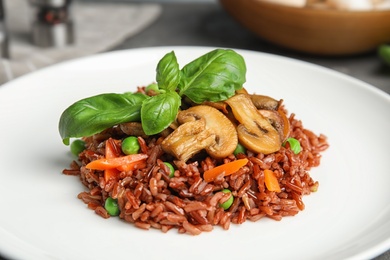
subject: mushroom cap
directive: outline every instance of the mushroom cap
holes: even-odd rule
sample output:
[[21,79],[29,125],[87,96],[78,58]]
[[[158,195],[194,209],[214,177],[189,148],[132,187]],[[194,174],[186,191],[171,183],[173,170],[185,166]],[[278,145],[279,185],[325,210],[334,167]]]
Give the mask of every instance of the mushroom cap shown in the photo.
[[206,129],[204,120],[198,120],[194,121],[191,121],[181,125],[165,138],[161,145],[164,151],[171,154],[179,160],[186,161],[201,150],[210,145],[214,144],[214,136],[209,133]]
[[217,109],[207,105],[197,105],[199,106],[194,106],[186,110],[180,112],[177,119],[179,123],[185,123],[191,121],[197,120],[201,120],[201,119],[205,121],[205,127],[207,132],[214,137],[214,143],[209,146],[204,148],[211,157],[218,158],[223,158],[228,156],[233,153],[238,143],[238,138],[237,133],[235,127],[231,121],[221,112]]
[[262,110],[258,110],[260,114],[270,122],[270,123],[279,134],[279,136],[281,137],[282,143],[285,139],[284,133],[285,123],[281,115],[278,110],[272,110],[260,109]]
[[251,94],[250,97],[253,103],[257,109],[268,110],[277,110],[279,106],[280,102],[281,101],[276,100],[273,98],[268,96],[255,94]]
[[231,121],[220,111],[212,107],[205,105],[198,105],[182,111],[178,112],[177,120],[181,125],[171,133],[162,143],[162,148],[167,152],[173,155],[180,160],[186,161],[194,155],[204,149],[212,158],[223,158],[228,156],[233,153],[237,145],[238,141],[237,133],[235,128]]
[[258,153],[270,154],[279,150],[282,144],[280,135],[276,129],[271,124],[269,120],[262,116],[253,103],[248,94],[237,94],[226,101],[231,108],[235,118],[241,123],[237,127],[238,136],[240,143],[248,149]]
[[136,136],[147,137],[147,136],[143,130],[142,125],[140,122],[128,122],[126,123],[121,123],[119,126],[122,132],[130,136]]

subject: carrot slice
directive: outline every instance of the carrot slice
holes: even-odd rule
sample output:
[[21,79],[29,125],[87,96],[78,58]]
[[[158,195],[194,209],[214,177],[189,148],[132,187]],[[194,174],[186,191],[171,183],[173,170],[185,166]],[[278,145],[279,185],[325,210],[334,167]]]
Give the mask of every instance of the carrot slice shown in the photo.
[[248,159],[244,158],[243,159],[239,159],[216,167],[205,171],[203,175],[203,177],[206,182],[210,182],[214,180],[217,176],[223,172],[224,172],[225,177],[226,176],[230,175],[238,171],[241,167],[245,166],[248,162]]
[[104,178],[106,183],[111,179],[117,179],[119,175],[120,171],[115,168],[111,169],[108,169],[104,170]]
[[112,158],[119,157],[121,153],[120,146],[120,140],[112,139],[114,138],[110,138],[106,140],[105,147],[105,158],[110,159],[108,158]]
[[123,165],[120,166],[116,168],[117,170],[122,171],[132,171],[136,169],[146,168],[146,162],[145,160],[141,160],[129,164]]
[[104,170],[117,168],[120,166],[129,164],[146,159],[149,156],[146,154],[132,154],[124,156],[113,158],[106,158],[95,160],[91,162],[86,165],[86,168],[91,169],[100,170]]
[[[116,149],[115,145],[117,144],[115,140],[111,138],[107,140],[105,146],[105,157],[106,159],[110,159],[118,157],[117,149]],[[111,179],[117,179],[119,175],[120,171],[114,168],[112,169],[108,169],[104,170],[104,178],[106,183]]]
[[280,189],[279,183],[276,177],[274,172],[271,170],[266,169],[265,171],[264,169],[264,181],[266,186],[269,191],[281,192],[281,187]]

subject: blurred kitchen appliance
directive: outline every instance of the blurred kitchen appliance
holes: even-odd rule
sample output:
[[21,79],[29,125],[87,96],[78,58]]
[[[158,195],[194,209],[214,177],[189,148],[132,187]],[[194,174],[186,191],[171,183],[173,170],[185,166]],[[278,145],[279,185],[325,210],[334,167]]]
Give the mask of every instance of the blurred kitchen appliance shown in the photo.
[[5,11],[4,7],[3,2],[4,1],[0,0],[0,57],[3,58],[9,58],[9,46],[8,48],[9,43],[9,39],[5,22]]
[[41,47],[62,47],[74,43],[74,28],[70,10],[71,0],[30,0],[32,11],[32,40],[35,45]]

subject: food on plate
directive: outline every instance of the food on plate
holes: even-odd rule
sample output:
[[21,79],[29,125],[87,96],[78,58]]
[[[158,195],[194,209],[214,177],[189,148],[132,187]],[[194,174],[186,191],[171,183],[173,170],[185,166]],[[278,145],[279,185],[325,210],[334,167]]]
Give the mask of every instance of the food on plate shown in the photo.
[[310,169],[319,166],[322,152],[328,148],[327,137],[321,134],[317,135],[305,128],[293,113],[289,114],[283,101],[264,95],[248,93],[243,86],[246,81],[246,65],[243,57],[233,50],[216,49],[194,60],[180,69],[174,52],[167,53],[157,64],[156,82],[146,86],[138,87],[135,92],[101,94],[80,100],[71,105],[62,113],[59,123],[59,131],[64,143],[71,146],[71,151],[78,156],[63,173],[78,176],[87,189],[77,196],[99,215],[105,218],[116,216],[142,229],[159,229],[166,233],[171,229],[177,229],[179,233],[197,235],[204,231],[212,231],[216,225],[228,230],[231,224],[241,224],[248,220],[255,221],[265,218],[280,220],[286,216],[294,216],[305,208],[302,197],[318,190],[319,184],[309,174]]

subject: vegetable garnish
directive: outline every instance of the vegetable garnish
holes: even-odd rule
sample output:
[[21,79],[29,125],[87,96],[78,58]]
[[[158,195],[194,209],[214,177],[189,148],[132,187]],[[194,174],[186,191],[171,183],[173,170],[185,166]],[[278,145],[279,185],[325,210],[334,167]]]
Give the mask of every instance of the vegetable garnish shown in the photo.
[[246,153],[246,149],[242,144],[238,143],[236,148],[233,153],[235,156],[236,156],[241,153],[241,154],[245,154]]
[[[105,141],[105,157],[106,159],[110,159],[118,157],[117,153],[118,153],[115,148],[115,144],[113,144],[117,141],[111,138]],[[105,169],[104,172],[104,178],[106,183],[111,179],[117,179],[119,175],[120,171],[118,169],[114,168],[110,169]]]
[[114,199],[110,197],[108,197],[105,202],[105,208],[110,216],[118,216],[120,212],[118,204],[117,199]]
[[198,104],[207,101],[217,102],[225,100],[233,96],[236,90],[241,89],[246,79],[246,66],[243,57],[234,51],[227,49],[216,49],[202,56],[187,64],[180,70],[174,51],[165,55],[159,62],[156,69],[156,78],[157,84],[149,87],[157,95],[149,96],[139,93],[113,94],[115,93],[102,94],[77,101],[65,110],[61,116],[59,123],[59,131],[65,145],[69,145],[69,138],[74,138],[91,136],[117,124],[128,122],[141,122],[145,134],[149,135],[158,134],[169,126],[175,119],[181,105],[182,98],[186,97]]
[[109,93],[107,94],[103,94],[83,99],[73,104],[62,113],[59,123],[59,131],[65,145],[69,145],[69,138],[74,137],[74,138],[91,136],[117,124],[133,121],[140,121],[140,111],[142,103],[146,98],[146,95],[139,93],[127,93],[121,94]]
[[207,101],[217,102],[228,99],[234,95],[236,90],[241,89],[243,84],[246,80],[246,66],[243,57],[232,50],[216,49],[198,58],[184,67],[181,71],[181,80],[178,88],[180,91],[180,95],[184,95],[188,97],[197,104]]
[[85,143],[84,141],[80,139],[77,139],[73,141],[70,146],[71,153],[76,156],[78,156],[81,152],[85,150]]
[[210,182],[214,180],[219,174],[224,173],[224,177],[232,174],[238,171],[241,167],[245,166],[248,162],[248,158],[243,158],[245,159],[240,159],[224,164],[221,165],[205,171],[203,175],[203,179],[207,182]]
[[233,204],[234,198],[229,189],[224,189],[220,192],[226,193],[230,193],[231,195],[229,199],[224,202],[225,203],[220,204],[220,208],[221,207],[225,210],[229,209],[232,204]]
[[169,176],[170,178],[174,177],[174,174],[175,170],[172,164],[168,162],[164,162],[164,164],[168,167],[169,171]]
[[297,139],[293,138],[288,138],[283,144],[284,147],[288,141],[289,144],[291,149],[294,153],[294,154],[298,154],[301,150],[300,142]]
[[121,148],[124,154],[136,154],[139,152],[140,148],[140,146],[138,140],[136,136],[129,136],[122,141]]
[[276,177],[274,172],[271,170],[266,169],[265,171],[264,169],[264,181],[266,186],[269,191],[280,192],[281,192],[281,187],[280,189],[279,183]]
[[148,155],[140,153],[141,154],[132,154],[124,156],[113,158],[105,158],[99,159],[92,161],[85,166],[87,169],[104,170],[117,168],[125,165],[129,165],[139,161],[145,160],[148,156]]
[[137,169],[140,169],[146,167],[146,160],[140,160],[128,164],[124,164],[117,167],[115,168],[118,170],[122,172],[123,171],[127,172],[128,171],[133,171]]

